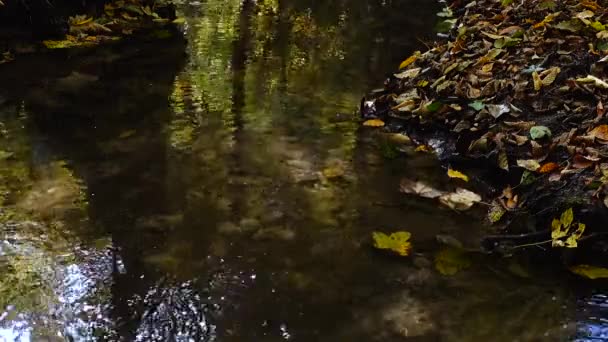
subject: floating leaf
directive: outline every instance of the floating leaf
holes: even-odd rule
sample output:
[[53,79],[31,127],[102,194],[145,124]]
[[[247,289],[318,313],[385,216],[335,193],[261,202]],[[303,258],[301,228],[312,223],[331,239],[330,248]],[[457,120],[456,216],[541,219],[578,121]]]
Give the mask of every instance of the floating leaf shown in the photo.
[[401,180],[400,187],[400,191],[407,194],[412,194],[427,198],[435,198],[440,197],[443,193],[422,182],[415,182],[405,178]]
[[444,194],[439,197],[440,202],[444,205],[454,210],[464,211],[469,209],[476,203],[481,202],[481,197],[477,194],[466,189],[458,188],[455,192],[451,193]]
[[461,172],[453,169],[449,168],[447,172],[447,175],[451,178],[455,178],[463,180],[466,182],[467,182],[469,181],[469,177]]
[[539,140],[545,138],[550,138],[552,134],[549,128],[545,126],[535,126],[531,128],[530,129],[530,137],[534,140]]
[[409,240],[411,236],[411,233],[404,231],[395,232],[388,235],[384,233],[380,232],[373,232],[372,237],[374,241],[374,247],[378,249],[387,250],[391,251],[401,256],[409,256],[412,246]]
[[420,56],[421,52],[419,51],[415,51],[414,54],[409,57],[400,64],[398,69],[400,70],[407,67],[408,66],[416,61],[416,59]]
[[569,270],[574,273],[581,276],[591,279],[608,278],[608,269],[589,265],[578,265],[570,267]]
[[443,275],[450,276],[455,274],[471,266],[471,261],[465,251],[461,249],[452,247],[446,247],[438,252],[435,257],[434,262],[435,267],[437,271]]
[[382,127],[386,124],[381,120],[377,119],[373,119],[363,122],[363,126],[372,127]]

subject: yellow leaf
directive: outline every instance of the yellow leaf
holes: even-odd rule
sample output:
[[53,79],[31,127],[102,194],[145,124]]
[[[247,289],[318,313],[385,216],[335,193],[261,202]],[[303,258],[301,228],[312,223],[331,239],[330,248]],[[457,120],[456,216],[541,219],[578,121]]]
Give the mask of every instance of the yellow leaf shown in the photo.
[[179,17],[175,19],[171,22],[174,24],[185,24],[186,21],[185,18],[181,17]]
[[570,208],[563,213],[562,214],[560,218],[560,224],[567,229],[570,228],[571,225],[573,221],[573,210],[574,209]]
[[422,88],[427,86],[429,83],[429,81],[425,80],[420,80],[417,84],[417,86]]
[[578,247],[578,241],[584,232],[586,227],[586,225],[581,223],[578,223],[578,227],[576,231],[571,234],[567,239],[565,243],[565,247],[568,248],[574,248]]
[[437,271],[443,275],[453,275],[464,269],[470,267],[471,261],[464,250],[452,247],[448,247],[439,251],[436,255],[434,260],[434,264]]
[[416,147],[415,152],[423,152],[428,153],[432,151],[432,150],[429,146],[425,145],[420,145]]
[[540,90],[542,86],[542,82],[539,75],[535,70],[532,74],[533,80],[534,89],[535,91],[539,91]]
[[401,256],[408,256],[410,253],[412,247],[410,241],[411,233],[404,231],[396,232],[389,235],[381,232],[373,232],[372,237],[374,241],[374,247],[378,249],[389,250]]
[[370,119],[372,120],[368,120],[363,123],[363,126],[374,127],[382,127],[386,124],[381,120],[377,119]]
[[560,73],[561,69],[558,67],[553,67],[543,72],[541,75],[545,77],[541,80],[543,86],[548,86],[552,84],[555,80],[558,74]]
[[413,55],[412,55],[402,62],[399,66],[399,70],[400,70],[408,66],[414,62],[415,62],[418,57],[421,54],[420,51],[415,51]]
[[469,180],[469,177],[459,171],[449,168],[447,172],[447,175],[451,178],[456,178],[464,180],[466,182],[470,181]]
[[578,265],[570,267],[569,270],[574,273],[581,276],[591,279],[608,278],[608,269],[589,265],[583,265]]

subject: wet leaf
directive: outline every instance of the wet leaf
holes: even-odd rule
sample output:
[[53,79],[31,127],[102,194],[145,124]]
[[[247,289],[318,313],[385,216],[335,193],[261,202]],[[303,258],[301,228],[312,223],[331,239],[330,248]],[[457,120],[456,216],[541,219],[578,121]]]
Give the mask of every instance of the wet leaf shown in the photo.
[[496,223],[500,221],[506,212],[506,210],[499,202],[495,201],[491,203],[491,205],[487,215],[488,219],[491,223]]
[[545,138],[550,138],[552,134],[549,128],[545,126],[535,126],[531,128],[530,129],[530,137],[534,140],[539,140]]
[[410,236],[411,238],[411,233],[404,231],[395,232],[388,235],[384,233],[380,232],[373,232],[372,237],[374,241],[374,247],[378,249],[387,250],[391,251],[401,256],[407,256],[410,254],[412,247],[411,242],[409,242]]
[[420,51],[415,51],[414,54],[409,57],[400,64],[398,69],[400,70],[407,67],[408,66],[416,61],[416,60],[420,55],[421,54]]
[[174,24],[185,24],[186,22],[185,18],[183,17],[179,17],[175,19],[171,22]]
[[576,229],[573,229],[574,225],[573,224],[574,218],[573,209],[570,208],[562,213],[559,219],[553,219],[551,226],[552,247],[557,247],[576,248],[578,245],[578,241],[584,232],[586,227],[585,224],[578,223]]
[[578,265],[570,267],[569,270],[574,273],[578,275],[582,276],[586,278],[593,279],[608,278],[608,269],[589,265],[581,264],[583,265]]
[[459,188],[454,192],[445,194],[439,197],[440,202],[444,205],[454,210],[463,211],[470,209],[474,204],[481,201],[481,196],[475,193],[465,189]]
[[428,198],[438,198],[444,193],[420,181],[416,182],[405,178],[401,180],[400,187],[400,191],[407,194],[412,194],[417,195],[421,197]]
[[435,269],[441,274],[446,276],[450,276],[454,275],[459,272],[470,267],[472,263],[465,250],[452,247],[446,247],[439,251],[436,255],[434,261]]
[[363,122],[363,126],[372,127],[382,127],[386,124],[381,120],[377,119],[373,119]]
[[530,171],[537,171],[541,166],[538,161],[534,160],[535,159],[532,159],[528,160],[517,160],[517,164],[518,166]]
[[447,172],[447,175],[451,178],[455,178],[463,180],[466,182],[467,182],[469,181],[469,177],[461,172],[453,169],[449,168]]

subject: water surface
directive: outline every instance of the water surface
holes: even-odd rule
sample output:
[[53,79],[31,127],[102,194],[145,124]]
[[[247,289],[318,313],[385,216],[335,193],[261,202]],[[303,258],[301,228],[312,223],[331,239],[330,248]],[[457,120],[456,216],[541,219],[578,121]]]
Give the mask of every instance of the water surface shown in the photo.
[[[23,58],[5,71],[0,101],[2,199],[1,220],[0,338],[9,341],[342,341],[572,341],[576,329],[601,336],[604,297],[591,291],[559,267],[536,267],[533,256],[498,258],[473,252],[467,256],[470,267],[450,277],[438,273],[433,260],[454,239],[473,249],[486,228],[473,214],[461,214],[437,207],[433,202],[403,196],[397,189],[401,177],[423,179],[443,188],[449,182],[433,154],[399,152],[376,131],[361,129],[355,113],[362,94],[378,86],[400,61],[431,38],[437,8],[426,1],[254,1],[209,0],[179,4],[179,12],[187,19],[182,32],[163,31],[119,46],[86,53],[61,53]],[[413,233],[414,253],[410,258],[394,258],[371,249],[370,234],[374,231],[408,230]]]

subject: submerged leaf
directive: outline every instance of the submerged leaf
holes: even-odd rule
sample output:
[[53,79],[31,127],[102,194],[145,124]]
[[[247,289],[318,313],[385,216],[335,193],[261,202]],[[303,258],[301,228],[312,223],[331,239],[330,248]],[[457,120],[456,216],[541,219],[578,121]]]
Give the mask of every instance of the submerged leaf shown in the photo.
[[434,264],[437,271],[443,275],[451,276],[471,266],[471,261],[465,251],[461,249],[452,247],[448,247],[439,251],[436,255],[434,260]]
[[443,193],[422,182],[415,182],[405,178],[401,180],[400,191],[407,194],[412,194],[427,198],[435,198],[440,197]]
[[581,276],[591,279],[608,278],[608,269],[594,266],[590,265],[586,265],[582,264],[583,265],[578,265],[570,267],[569,270],[574,273]]
[[410,241],[411,233],[404,231],[396,232],[389,235],[381,232],[373,232],[372,235],[374,242],[374,247],[378,249],[389,250],[401,256],[408,256],[410,253],[412,247]]

